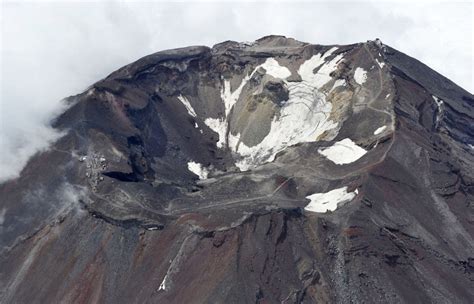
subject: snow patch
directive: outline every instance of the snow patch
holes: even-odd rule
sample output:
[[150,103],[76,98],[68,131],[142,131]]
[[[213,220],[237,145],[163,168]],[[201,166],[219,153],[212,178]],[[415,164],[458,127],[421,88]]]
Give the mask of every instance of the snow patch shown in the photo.
[[358,191],[357,188],[355,192],[347,192],[347,187],[343,187],[341,188],[335,189],[325,193],[316,193],[305,197],[311,201],[304,209],[308,211],[313,212],[324,213],[328,211],[335,211],[338,207],[338,206],[351,200],[357,195]]
[[345,86],[346,82],[344,79],[339,79],[335,81],[333,86],[331,90],[331,91],[338,87],[343,86]]
[[433,95],[432,96],[432,97],[436,103],[438,107],[441,107],[444,102],[444,101]]
[[264,68],[267,74],[277,78],[283,79],[288,77],[292,74],[288,68],[279,65],[279,63],[273,58],[267,58],[264,63],[256,67],[250,75],[245,76],[237,89],[232,92],[230,82],[229,80],[224,80],[224,86],[221,92],[221,97],[224,102],[225,108],[225,116],[228,116],[232,108],[238,100],[241,94],[242,90],[247,83],[253,76],[257,72],[259,68]]
[[386,129],[386,126],[383,126],[378,128],[374,131],[374,133],[372,134],[376,135],[380,134],[382,132]]
[[333,162],[339,165],[351,163],[357,160],[367,153],[367,151],[357,145],[351,140],[351,139],[347,138],[340,141],[336,142],[331,146],[326,148],[319,149],[318,152]]
[[441,120],[443,113],[443,105],[444,101],[440,99],[433,95],[432,96],[433,99],[437,105],[438,111],[437,110],[436,122],[436,126],[438,126],[440,120]]
[[[324,132],[337,127],[337,123],[328,119],[333,106],[327,101],[325,95],[318,90],[332,79],[330,75],[336,68],[343,55],[339,54],[329,61],[325,59],[338,49],[333,47],[323,54],[314,55],[300,66],[297,72],[301,76],[302,82],[289,82],[285,79],[292,75],[288,68],[280,65],[275,58],[267,58],[265,62],[254,69],[250,75],[245,76],[237,89],[232,92],[229,80],[224,80],[221,96],[225,106],[225,118],[208,118],[203,122],[219,135],[219,139],[217,143],[217,148],[229,147],[231,151],[236,152],[238,159],[236,164],[242,172],[261,164],[273,161],[276,154],[289,146],[304,142],[313,142]],[[289,92],[289,100],[281,107],[279,117],[275,116],[271,124],[269,133],[259,144],[252,147],[248,147],[240,141],[240,134],[231,134],[228,130],[229,126],[228,117],[233,107],[237,102],[245,85],[260,68],[264,69],[268,75],[283,80]],[[338,80],[334,83],[333,88],[345,85],[345,80]]]
[[[235,135],[229,134],[229,148],[240,155],[241,159],[236,162],[236,166],[242,171],[246,171],[260,164],[273,161],[277,153],[283,150],[287,147],[303,142],[313,142],[317,140],[318,136],[331,129],[335,128],[338,124],[328,119],[332,108],[331,103],[327,102],[324,94],[318,90],[320,88],[333,78],[329,74],[334,71],[342,55],[337,56],[329,62],[323,60],[332,54],[337,48],[332,48],[323,55],[319,54],[313,56],[301,65],[297,73],[302,77],[302,82],[288,82],[284,80],[289,92],[289,99],[281,108],[279,117],[274,117],[269,133],[259,144],[252,147],[248,147],[239,140],[240,134]],[[313,70],[319,66],[318,72],[314,75]],[[343,85],[345,81],[339,81],[337,85]]]
[[161,290],[166,291],[167,285],[166,287],[166,283],[168,276],[168,274],[166,274],[163,280],[158,289],[159,290]]
[[213,131],[219,134],[219,140],[217,144],[217,148],[223,148],[226,143],[226,136],[228,128],[228,116],[231,110],[239,98],[244,87],[253,76],[257,72],[259,68],[264,68],[267,74],[277,78],[288,78],[291,74],[288,68],[280,66],[274,58],[267,58],[265,62],[255,68],[251,74],[245,76],[237,89],[233,91],[231,89],[231,85],[229,80],[224,80],[221,92],[221,99],[223,100],[225,108],[225,118],[207,118],[204,123],[209,126]]
[[206,118],[204,122],[211,129],[219,135],[219,139],[217,143],[216,144],[218,148],[223,148],[225,144],[226,140],[227,126],[227,121],[221,118]]
[[362,85],[367,79],[367,73],[363,68],[357,67],[354,74],[354,80],[360,85]]
[[375,59],[375,60],[381,69],[384,67],[385,63],[383,62],[379,62],[378,59]]
[[231,92],[231,88],[230,81],[228,80],[224,80],[224,86],[221,91],[221,98],[224,102],[225,108],[225,116],[227,117],[235,103],[237,102],[239,98],[243,88],[253,74],[253,72],[250,76],[248,75],[244,78],[239,86],[235,91]]
[[199,179],[207,179],[208,173],[209,175],[209,170],[202,165],[202,164],[191,161],[192,162],[188,162],[188,170],[199,176]]
[[197,116],[196,113],[190,103],[188,99],[182,95],[179,95],[178,98],[186,108],[188,112],[191,116],[195,117]]
[[268,58],[263,64],[258,67],[260,67],[265,69],[266,73],[267,74],[280,79],[284,79],[292,75],[289,69],[285,67],[279,65],[279,63],[273,58]]
[[[298,73],[304,81],[310,83],[312,87],[318,89],[325,85],[328,81],[332,79],[330,73],[335,70],[340,59],[344,56],[341,54],[337,56],[332,60],[329,63],[324,60],[331,55],[338,47],[334,47],[329,50],[323,54],[318,54],[314,55],[308,60],[303,63],[298,69]],[[318,67],[320,67],[316,74],[312,72]]]

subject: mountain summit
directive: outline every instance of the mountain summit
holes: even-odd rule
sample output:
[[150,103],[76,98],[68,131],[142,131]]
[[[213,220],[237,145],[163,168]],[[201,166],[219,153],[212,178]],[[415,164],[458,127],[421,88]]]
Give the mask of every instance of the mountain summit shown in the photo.
[[428,67],[377,40],[350,45],[324,46],[305,43],[281,36],[267,36],[249,44],[227,41],[211,47],[195,46],[155,53],[117,70],[82,93],[67,99],[69,108],[54,121],[54,127],[65,134],[47,151],[34,155],[17,179],[0,184],[0,299],[2,303],[426,303],[472,303],[474,272],[474,96]]

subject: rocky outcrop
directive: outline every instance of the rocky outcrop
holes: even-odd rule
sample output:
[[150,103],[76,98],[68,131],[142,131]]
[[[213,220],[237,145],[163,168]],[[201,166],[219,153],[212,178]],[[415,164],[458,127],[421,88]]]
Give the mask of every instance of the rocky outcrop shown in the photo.
[[470,123],[474,115],[473,96],[421,63],[377,41],[344,46],[316,46],[280,36],[268,36],[251,43],[224,42],[213,47],[191,47],[152,54],[114,72],[79,95],[68,98],[69,109],[55,120],[54,126],[65,134],[47,151],[32,157],[19,178],[0,185],[2,222],[0,229],[0,299],[5,303],[321,303],[425,303],[472,303],[473,258],[474,132]]

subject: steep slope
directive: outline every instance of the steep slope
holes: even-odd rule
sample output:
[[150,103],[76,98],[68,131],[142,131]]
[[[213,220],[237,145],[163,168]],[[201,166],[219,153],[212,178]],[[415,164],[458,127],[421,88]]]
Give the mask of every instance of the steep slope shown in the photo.
[[90,87],[86,92],[67,99],[71,107],[53,123],[65,135],[47,151],[32,158],[19,178],[0,185],[2,221],[1,226],[0,297],[4,303],[84,302],[117,303],[230,303],[399,302],[470,303],[474,298],[472,287],[474,260],[473,222],[474,180],[474,97],[418,61],[376,41],[345,46],[316,46],[280,36],[268,36],[251,43],[224,42],[213,47],[191,47],[152,54],[122,68]]

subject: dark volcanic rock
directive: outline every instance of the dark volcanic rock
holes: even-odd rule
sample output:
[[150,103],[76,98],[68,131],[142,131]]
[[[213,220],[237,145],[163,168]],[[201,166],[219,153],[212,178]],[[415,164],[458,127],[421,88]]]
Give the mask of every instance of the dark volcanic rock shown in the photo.
[[268,36],[249,44],[227,41],[211,48],[199,46],[160,52],[143,58],[116,71],[81,94],[67,99],[71,107],[54,121],[54,127],[66,133],[47,151],[33,156],[19,178],[0,185],[0,211],[1,217],[0,298],[2,303],[429,303],[473,303],[474,219],[474,96],[414,59],[377,42],[331,47],[299,42],[282,36]]

